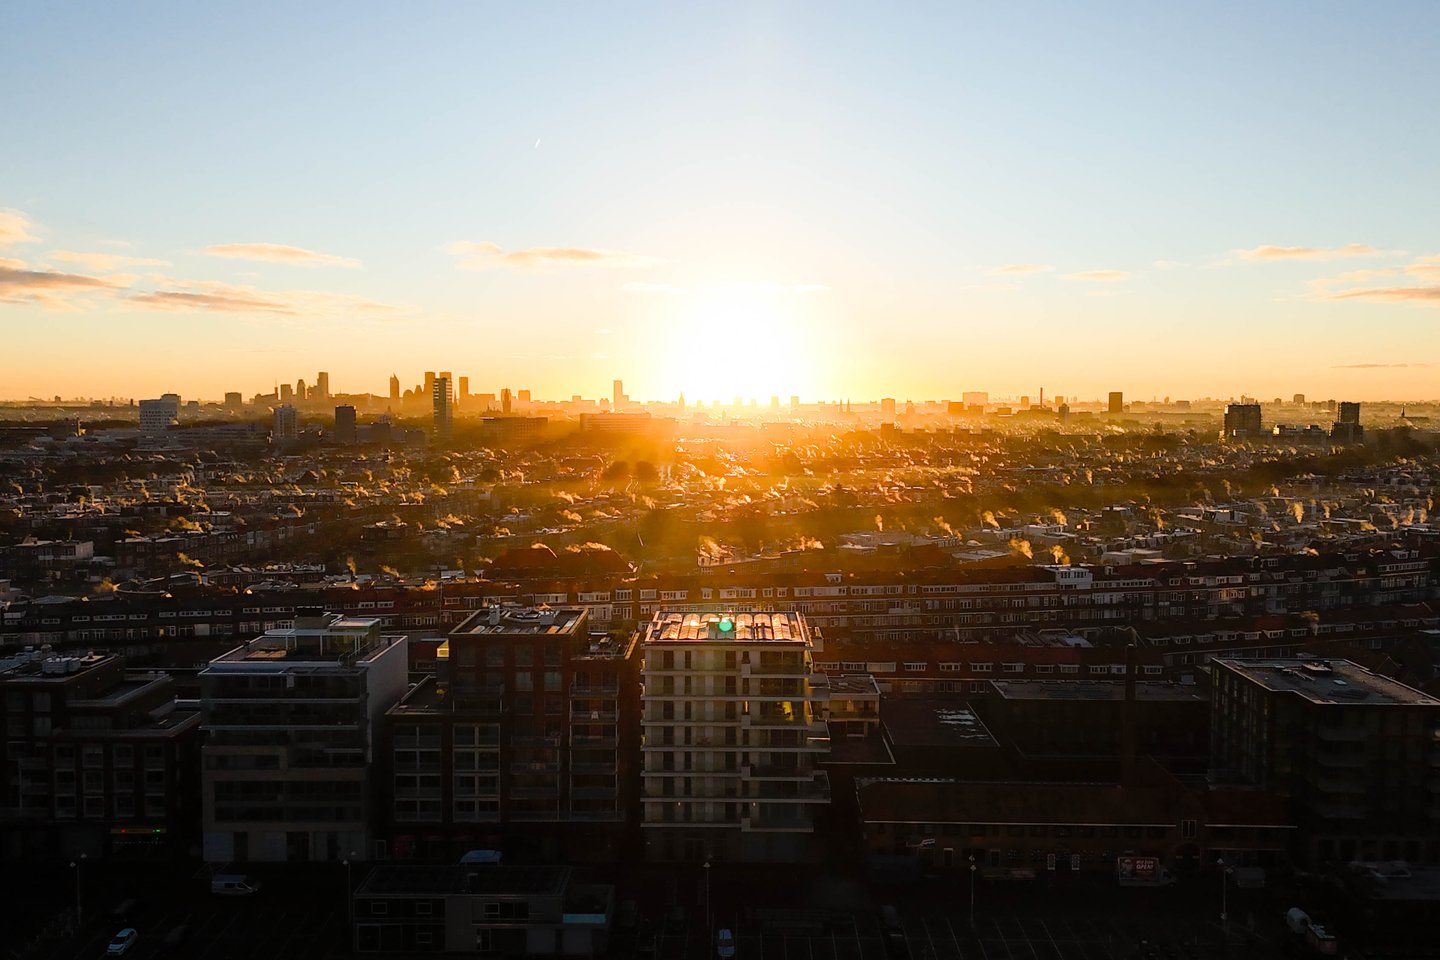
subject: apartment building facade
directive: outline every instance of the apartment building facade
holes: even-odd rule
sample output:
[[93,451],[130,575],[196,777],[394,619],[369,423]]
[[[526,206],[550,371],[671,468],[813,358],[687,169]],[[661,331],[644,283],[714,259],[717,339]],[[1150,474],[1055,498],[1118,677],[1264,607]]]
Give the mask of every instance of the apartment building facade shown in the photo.
[[830,803],[829,779],[816,766],[829,752],[829,730],[823,719],[826,679],[814,670],[814,654],[820,642],[801,615],[790,613],[687,614],[660,612],[639,632],[643,683],[643,823],[646,857],[652,860],[801,861],[817,857],[814,840],[816,807]]

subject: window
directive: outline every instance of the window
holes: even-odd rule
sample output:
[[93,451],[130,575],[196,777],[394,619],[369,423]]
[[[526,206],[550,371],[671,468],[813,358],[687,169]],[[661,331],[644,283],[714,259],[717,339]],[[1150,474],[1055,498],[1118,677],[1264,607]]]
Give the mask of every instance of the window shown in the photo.
[[984,662],[986,663],[971,663],[970,665],[972,673],[989,673],[993,672],[993,663]]
[[924,672],[927,667],[927,662],[906,662],[904,665],[904,669],[908,672]]

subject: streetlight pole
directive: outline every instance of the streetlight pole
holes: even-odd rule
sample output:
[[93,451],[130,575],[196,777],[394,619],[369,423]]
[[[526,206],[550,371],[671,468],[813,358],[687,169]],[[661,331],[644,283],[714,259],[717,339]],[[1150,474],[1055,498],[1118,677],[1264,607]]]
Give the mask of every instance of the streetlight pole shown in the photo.
[[969,862],[970,884],[970,897],[969,912],[970,924],[973,929],[975,920],[974,915],[975,893],[975,876],[977,868],[973,854],[968,857]]
[[87,854],[82,852],[77,860],[70,863],[75,872],[76,923],[77,930],[81,925],[83,920],[83,912],[80,865],[87,859]]
[[705,889],[706,931],[707,938],[712,936],[712,921],[710,899],[710,876],[711,864],[707,859],[704,863]]

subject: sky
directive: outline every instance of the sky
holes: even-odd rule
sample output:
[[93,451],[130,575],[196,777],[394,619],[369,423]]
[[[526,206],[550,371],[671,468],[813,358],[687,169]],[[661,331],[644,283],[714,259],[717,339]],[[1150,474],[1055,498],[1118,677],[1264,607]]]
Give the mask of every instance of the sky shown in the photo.
[[0,398],[250,394],[328,370],[333,392],[385,392],[392,371],[409,388],[431,369],[469,376],[472,392],[530,388],[537,397],[606,396],[617,377],[633,398],[956,399],[963,390],[1090,397],[1288,397],[1419,400],[1440,397],[1440,127],[1430,114],[1440,82],[1440,3],[862,3],[591,4],[413,3],[15,3],[0,4]]

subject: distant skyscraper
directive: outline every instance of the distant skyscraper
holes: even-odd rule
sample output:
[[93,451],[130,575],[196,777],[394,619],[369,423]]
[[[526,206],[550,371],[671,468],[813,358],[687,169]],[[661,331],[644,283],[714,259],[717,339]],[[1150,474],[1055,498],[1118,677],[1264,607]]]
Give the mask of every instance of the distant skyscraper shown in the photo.
[[436,376],[433,371],[427,371],[424,373],[423,392],[422,396],[433,396],[434,387],[434,383]]
[[300,401],[308,400],[308,395],[306,383],[303,379],[299,379],[296,384],[295,391],[295,400]]
[[882,418],[894,420],[896,414],[896,400],[893,398],[882,398],[880,402],[880,411]]
[[338,443],[351,444],[355,443],[357,438],[356,419],[356,408],[352,405],[341,405],[335,407],[335,433]]
[[434,434],[437,442],[446,442],[450,439],[453,419],[453,395],[451,391],[451,382],[448,377],[440,376],[433,379],[432,398],[434,421]]
[[623,381],[618,379],[613,381],[612,386],[612,402],[613,408],[617,409],[621,407],[625,398],[623,385]]
[[226,392],[225,396],[224,405],[228,410],[240,410],[243,406],[243,398],[241,392]]
[[399,401],[401,398],[401,387],[398,375],[392,374],[389,383],[389,392],[391,401]]
[[798,395],[791,395],[790,400],[790,408],[792,412],[798,411],[800,404],[800,399]]
[[773,412],[778,412],[780,408],[780,399],[778,395],[772,395],[770,402],[770,410]]
[[1339,416],[1338,420],[1340,423],[1355,424],[1360,424],[1360,402],[1341,402],[1339,405]]
[[468,376],[461,376],[458,380],[458,392],[457,399],[462,406],[467,403],[470,395],[469,386],[469,380]]
[[512,398],[510,388],[502,388],[501,395],[501,410],[502,414],[508,414],[512,413]]
[[317,373],[315,387],[315,398],[322,402],[330,398],[330,394],[329,376],[328,372],[322,371]]
[[1124,412],[1124,401],[1123,392],[1119,391],[1111,391],[1108,396],[1108,412],[1111,414],[1119,414]]
[[530,389],[523,389],[518,391],[517,398],[518,402],[523,405],[530,405],[532,396]]
[[295,407],[287,403],[275,408],[273,419],[273,437],[277,442],[292,441],[298,437],[298,415]]
[[1339,419],[1332,425],[1331,438],[1337,442],[1348,444],[1361,442],[1363,438],[1363,429],[1360,424],[1360,404],[1356,402],[1343,402],[1339,405]]
[[1302,405],[1307,401],[1304,393],[1296,393],[1293,397],[1293,403],[1297,405]]
[[289,383],[285,383],[279,385],[279,399],[284,405],[292,402],[294,398],[294,389]]

